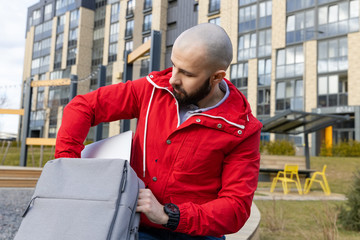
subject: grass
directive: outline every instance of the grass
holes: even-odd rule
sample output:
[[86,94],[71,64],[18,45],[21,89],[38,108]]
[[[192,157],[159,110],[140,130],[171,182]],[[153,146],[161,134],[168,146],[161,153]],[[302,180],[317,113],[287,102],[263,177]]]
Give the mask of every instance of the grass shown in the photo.
[[[341,225],[336,222],[339,211],[339,207],[346,202],[340,201],[286,201],[282,200],[270,201],[264,201],[256,200],[255,203],[261,212],[260,233],[261,239],[267,240],[274,239],[278,240],[293,239],[323,239],[328,240],[332,239],[347,240],[360,239],[360,232],[356,232],[344,230]],[[349,189],[353,180],[353,174],[356,169],[360,168],[360,158],[330,157],[311,157],[311,168],[321,171],[324,164],[327,164],[326,175],[332,193],[336,193],[345,194]],[[266,182],[260,182],[258,188],[266,188],[270,189],[270,183]],[[314,184],[311,191],[323,191],[318,184]],[[279,183],[277,187],[281,187]]]
[[[20,151],[21,153],[20,144],[18,147],[15,142],[9,149],[9,150],[4,162],[4,165],[13,166],[19,166],[20,160]],[[40,154],[41,150],[40,146],[32,146],[34,147],[29,146],[28,148],[27,161],[27,166],[32,167],[40,167]],[[50,146],[44,146],[42,167],[44,166],[47,161],[54,159],[54,150],[55,149]],[[6,146],[0,152],[0,165],[3,158]],[[1,150],[1,145],[0,148]]]
[[360,239],[360,232],[346,231],[336,223],[336,219],[338,212],[338,207],[344,202],[332,201],[289,201],[278,200],[274,201],[254,201],[261,213],[260,232],[260,239],[265,240],[270,240],[274,239],[278,240],[297,239],[312,239],[317,240],[328,239],[351,240]]

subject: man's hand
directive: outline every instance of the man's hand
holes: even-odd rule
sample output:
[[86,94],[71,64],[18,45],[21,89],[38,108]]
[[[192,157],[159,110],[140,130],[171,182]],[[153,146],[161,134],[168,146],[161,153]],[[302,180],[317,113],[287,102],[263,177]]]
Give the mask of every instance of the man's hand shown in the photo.
[[145,214],[150,221],[157,224],[165,224],[167,223],[169,218],[167,214],[163,211],[164,206],[160,204],[150,189],[140,189],[139,194],[138,200],[138,204],[136,210],[137,212],[141,212]]

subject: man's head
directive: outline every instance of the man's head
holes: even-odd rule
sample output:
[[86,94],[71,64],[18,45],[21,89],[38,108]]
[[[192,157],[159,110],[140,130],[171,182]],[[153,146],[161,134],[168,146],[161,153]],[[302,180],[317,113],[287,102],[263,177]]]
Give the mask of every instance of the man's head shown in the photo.
[[213,93],[215,87],[225,76],[225,72],[232,60],[232,44],[226,32],[220,27],[214,24],[204,23],[191,28],[182,33],[176,40],[173,46],[171,58],[173,65],[173,74],[170,80],[170,84],[174,87],[174,94],[180,103],[189,104],[196,104],[203,99]]

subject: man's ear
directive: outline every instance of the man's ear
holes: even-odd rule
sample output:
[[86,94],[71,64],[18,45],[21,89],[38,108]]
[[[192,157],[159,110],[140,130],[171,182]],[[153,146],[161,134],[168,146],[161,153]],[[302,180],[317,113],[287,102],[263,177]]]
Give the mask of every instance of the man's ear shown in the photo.
[[213,74],[212,79],[213,84],[216,84],[221,82],[226,75],[226,72],[223,70],[219,70],[217,71]]

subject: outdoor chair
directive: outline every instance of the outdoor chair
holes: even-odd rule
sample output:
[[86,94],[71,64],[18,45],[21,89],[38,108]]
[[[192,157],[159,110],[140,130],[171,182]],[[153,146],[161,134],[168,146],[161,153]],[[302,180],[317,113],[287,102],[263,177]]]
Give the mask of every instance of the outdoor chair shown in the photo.
[[[314,182],[318,182],[326,195],[330,195],[331,193],[326,176],[325,177],[325,172],[327,165],[324,165],[323,168],[322,172],[316,171],[318,172],[314,172],[311,178],[306,178],[304,188],[304,194],[308,194],[313,183]],[[315,179],[319,176],[320,179]]]
[[291,165],[285,164],[284,171],[280,171],[278,172],[276,177],[273,180],[271,187],[270,192],[273,192],[278,181],[281,181],[284,193],[284,194],[288,194],[290,190],[288,187],[288,183],[295,183],[295,184],[300,195],[302,194],[302,191],[298,173],[298,165]]

